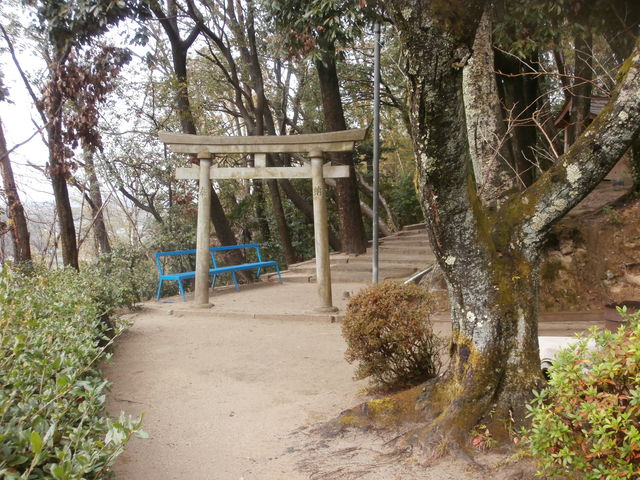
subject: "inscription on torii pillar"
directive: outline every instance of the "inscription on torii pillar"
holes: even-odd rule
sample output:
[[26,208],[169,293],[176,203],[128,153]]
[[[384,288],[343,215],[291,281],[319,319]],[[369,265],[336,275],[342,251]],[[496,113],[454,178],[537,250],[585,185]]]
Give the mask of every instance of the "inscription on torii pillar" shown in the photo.
[[[200,165],[189,168],[177,168],[176,179],[199,179],[199,185],[196,254],[196,273],[194,297],[194,304],[198,306],[209,306],[208,286],[210,218],[210,184],[212,180],[235,179],[279,179],[308,178],[312,179],[316,273],[319,301],[316,311],[329,312],[338,310],[332,304],[331,280],[329,261],[328,221],[324,178],[341,178],[350,176],[349,166],[324,164],[324,153],[351,151],[357,141],[363,140],[367,129],[359,129],[327,133],[283,136],[206,136],[160,132],[159,137],[173,152],[196,155],[200,161]],[[291,167],[266,167],[266,153],[306,153],[310,159],[310,165]],[[217,154],[254,154],[254,167],[222,167],[212,166],[212,158]]]

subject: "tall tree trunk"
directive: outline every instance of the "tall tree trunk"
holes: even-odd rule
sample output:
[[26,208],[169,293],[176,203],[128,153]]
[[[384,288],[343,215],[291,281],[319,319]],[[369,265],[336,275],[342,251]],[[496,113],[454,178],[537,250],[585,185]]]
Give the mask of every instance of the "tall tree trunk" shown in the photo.
[[495,51],[495,64],[498,72],[505,75],[499,75],[498,90],[502,102],[504,106],[503,115],[505,122],[510,123],[513,133],[506,144],[510,151],[509,156],[512,162],[512,167],[517,176],[520,187],[524,188],[532,184],[536,177],[536,166],[534,162],[536,158],[535,147],[537,139],[537,128],[532,120],[533,114],[537,111],[538,79],[534,74],[533,67],[538,65],[537,54],[532,54],[530,58],[524,61],[500,51]]
[[27,263],[32,261],[30,246],[30,237],[24,211],[16,186],[1,120],[0,121],[0,173],[2,177],[4,190],[8,206],[8,213],[11,235],[15,249],[15,263],[19,265]]
[[267,241],[270,237],[270,230],[268,221],[266,217],[265,206],[266,203],[265,198],[263,181],[259,179],[253,179],[252,183],[254,202],[254,208],[259,231],[263,241]]
[[103,210],[103,201],[99,182],[96,173],[94,161],[92,152],[85,151],[85,171],[87,175],[89,184],[89,195],[91,199],[91,204],[92,214],[94,219],[93,224],[95,243],[95,247],[96,255],[107,254],[111,253],[111,247],[104,219]]
[[[249,69],[250,75],[256,95],[256,107],[255,115],[256,121],[255,130],[255,134],[262,136],[266,133],[265,122],[268,112],[270,117],[270,112],[267,103],[264,86],[264,81],[257,49],[254,19],[254,2],[250,0],[246,4],[248,4],[246,20],[246,26],[249,49]],[[280,240],[287,264],[295,263],[297,256],[290,237],[279,190],[277,181],[268,179],[267,184],[272,207],[273,214],[276,220]],[[271,154],[268,159],[268,163],[273,163]]]
[[632,145],[630,162],[631,172],[633,184],[633,191],[640,194],[640,135],[637,136]]
[[[342,250],[346,253],[360,254],[366,250],[367,242],[360,206],[352,153],[332,153],[331,158],[336,164],[349,165],[351,173],[349,178],[339,178],[336,182],[336,190],[341,230],[341,242]],[[326,131],[333,131],[346,130],[346,124],[339,87],[336,64],[336,54],[333,44],[326,43],[322,45],[324,52],[321,59],[317,60],[315,64],[318,75],[323,104],[323,112]]]
[[285,257],[285,261],[289,265],[296,263],[299,260],[297,254],[291,242],[288,227],[277,181],[275,180],[269,180],[267,181],[269,189],[270,198],[277,224],[280,238],[288,240],[282,243],[283,252]]
[[486,204],[496,201],[503,191],[516,187],[516,180],[513,174],[513,160],[506,146],[508,142],[495,75],[493,73],[495,64],[492,42],[492,19],[491,10],[489,7],[484,13],[479,25],[473,47],[473,55],[463,70],[463,82],[465,111],[469,146],[475,179],[479,187],[481,200]]
[[[461,69],[453,67],[469,53],[473,30],[467,32],[466,49],[453,38],[428,29],[423,32],[412,26],[402,32],[402,43],[410,45],[407,54],[411,67],[413,139],[417,158],[421,198],[432,246],[448,284],[452,319],[451,363],[446,375],[433,382],[423,393],[420,401],[429,420],[456,439],[482,420],[489,423],[488,412],[494,408],[497,418],[507,419],[510,411],[521,415],[532,390],[541,380],[537,356],[537,344],[535,291],[537,276],[531,267],[534,260],[514,245],[510,226],[491,218],[490,210],[484,209],[476,191],[467,136]],[[471,9],[465,21],[473,26],[482,14]],[[449,389],[456,392],[455,398],[441,397],[442,393]],[[500,231],[492,231],[495,225]]]
[[[178,24],[178,13],[175,0],[167,0],[167,13],[164,12],[156,0],[150,1],[150,7],[154,14],[161,24],[170,42],[172,50],[172,62],[177,84],[175,95],[175,105],[178,110],[180,122],[183,133],[192,134],[198,134],[191,108],[188,89],[187,56],[188,51],[200,32],[200,26],[196,26],[184,40],[180,37],[180,32]],[[211,219],[218,239],[222,245],[236,245],[237,241],[216,191],[211,184]],[[228,255],[235,263],[244,263],[243,255],[240,250],[231,250]],[[240,276],[248,280],[253,277],[246,272],[240,272]]]
[[592,40],[591,35],[587,32],[575,35],[574,44],[574,76],[570,93],[571,97],[570,124],[566,131],[565,149],[573,144],[582,131],[586,128],[586,124],[589,117],[590,109],[593,73],[592,64]]
[[65,157],[65,148],[62,131],[62,116],[63,100],[57,84],[60,80],[61,59],[64,55],[56,49],[55,56],[57,63],[51,66],[46,113],[48,123],[46,127],[49,153],[49,161],[48,172],[52,186],[58,219],[60,240],[62,248],[63,265],[72,267],[79,271],[78,251],[74,221],[67,185],[70,166]]
[[[610,104],[566,153],[530,187],[518,195],[504,192],[505,198],[498,208],[487,208],[482,205],[473,175],[465,122],[461,66],[469,55],[484,2],[449,1],[444,7],[440,2],[424,0],[390,0],[385,3],[399,32],[399,40],[405,51],[411,96],[412,135],[417,160],[421,200],[433,249],[447,281],[450,296],[453,334],[450,349],[451,363],[446,373],[428,383],[419,401],[429,423],[418,439],[441,441],[436,432],[454,442],[480,422],[488,424],[493,434],[503,433],[513,419],[521,420],[532,389],[542,380],[538,362],[537,323],[538,265],[540,251],[551,226],[590,192],[614,165],[640,130],[640,42],[622,70],[621,83],[612,96]],[[449,22],[451,9],[462,15],[454,25]]]
[[188,91],[187,66],[187,54],[188,48],[181,42],[171,42],[172,50],[172,56],[174,73],[176,77],[175,103],[183,133],[192,134],[196,134],[197,132],[190,104]]

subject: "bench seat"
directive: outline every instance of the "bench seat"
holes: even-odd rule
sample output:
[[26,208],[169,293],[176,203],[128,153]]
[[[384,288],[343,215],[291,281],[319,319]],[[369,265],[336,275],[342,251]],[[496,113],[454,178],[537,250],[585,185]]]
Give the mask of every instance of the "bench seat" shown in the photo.
[[[214,289],[217,276],[222,274],[231,273],[236,290],[240,290],[235,273],[236,271],[253,270],[257,270],[257,276],[259,277],[262,269],[274,267],[279,277],[280,283],[282,283],[282,279],[278,262],[273,260],[265,261],[262,260],[258,244],[246,244],[244,245],[239,245],[216,247],[210,247],[210,253],[214,267],[209,269],[208,274],[213,277],[211,285]],[[165,280],[170,280],[177,281],[183,301],[187,301],[184,290],[183,280],[192,279],[196,276],[196,271],[182,272],[165,274],[162,265],[161,258],[180,255],[191,255],[196,253],[196,250],[186,250],[166,252],[158,252],[154,254],[159,272],[159,282],[157,292],[157,300],[160,300],[162,285]],[[258,261],[240,264],[219,266],[216,257],[216,252],[227,252],[231,250],[249,249],[254,247]]]

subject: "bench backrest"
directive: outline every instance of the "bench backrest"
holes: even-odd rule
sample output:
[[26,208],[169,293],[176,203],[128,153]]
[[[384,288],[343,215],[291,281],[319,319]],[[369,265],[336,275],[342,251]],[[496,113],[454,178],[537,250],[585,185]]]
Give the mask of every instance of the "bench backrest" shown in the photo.
[[158,270],[160,275],[164,275],[164,272],[161,260],[161,258],[166,257],[171,257],[175,256],[184,255],[196,254],[196,249],[191,249],[187,250],[174,251],[162,252],[157,252],[153,254],[156,260]]
[[[238,250],[254,248],[257,256],[257,262],[262,262],[259,244],[247,244],[212,247],[209,248],[214,268],[218,268],[218,264],[215,255],[216,252],[224,252],[232,250]],[[196,249],[189,249],[187,250],[160,252],[153,253],[156,260],[158,270],[160,275],[164,275],[164,271],[161,259],[164,257],[170,257],[184,255],[192,255],[196,254]]]
[[216,252],[224,252],[232,250],[238,250],[254,248],[256,252],[258,262],[262,262],[259,244],[252,243],[254,244],[246,244],[234,245],[215,247],[211,247],[210,250],[213,262],[214,268],[218,267],[217,261],[215,255]]

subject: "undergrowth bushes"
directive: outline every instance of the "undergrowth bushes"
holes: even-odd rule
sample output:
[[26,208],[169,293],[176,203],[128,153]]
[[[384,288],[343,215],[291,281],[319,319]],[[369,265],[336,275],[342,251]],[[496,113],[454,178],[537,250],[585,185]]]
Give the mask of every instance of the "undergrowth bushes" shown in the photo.
[[89,281],[93,297],[103,308],[108,309],[110,314],[113,309],[121,307],[131,308],[137,303],[145,301],[154,296],[158,279],[156,266],[146,251],[128,246],[116,246],[111,253],[100,256],[95,264],[84,266],[81,274]]
[[122,449],[125,442],[139,427],[139,422],[122,417],[116,422],[104,416],[105,392],[109,385],[98,370],[98,362],[105,357],[104,348],[99,346],[100,341],[104,341],[104,315],[113,306],[104,298],[97,302],[91,274],[82,275],[72,270],[36,272],[29,276],[23,276],[4,268],[0,277],[0,479],[100,479],[109,476],[109,466]]
[[548,386],[540,392],[534,392],[535,398],[529,407],[532,424],[528,433],[528,441],[531,452],[540,461],[541,473],[552,477],[577,478],[588,480],[616,478],[640,478],[640,313],[627,316],[629,324],[615,332],[592,330],[588,336],[579,340],[572,346],[559,353],[551,369]]
[[360,292],[352,298],[347,307],[342,329],[348,347],[345,356],[348,362],[358,362],[355,378],[362,379],[369,377],[376,386],[385,390],[394,390],[413,386],[437,375],[440,368],[439,352],[443,343],[434,333],[429,317],[431,310],[431,301],[427,291],[422,287],[412,284],[406,285],[396,282],[385,282],[370,287]]

